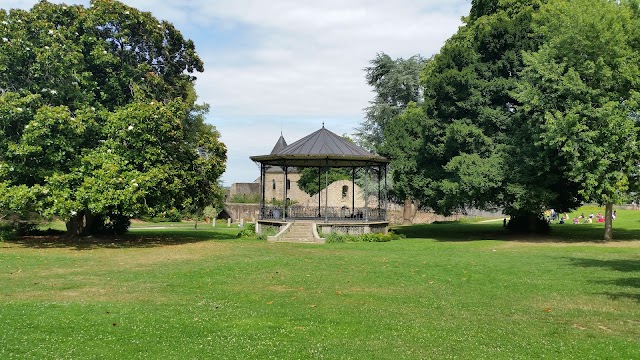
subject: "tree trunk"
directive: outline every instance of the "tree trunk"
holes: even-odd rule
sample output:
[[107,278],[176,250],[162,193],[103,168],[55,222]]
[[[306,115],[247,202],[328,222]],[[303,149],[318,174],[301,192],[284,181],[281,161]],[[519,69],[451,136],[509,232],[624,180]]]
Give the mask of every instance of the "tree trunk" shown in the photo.
[[87,211],[82,211],[71,217],[66,223],[66,227],[67,231],[66,236],[69,237],[77,237],[90,235],[90,230],[96,218],[91,212]]
[[613,204],[608,202],[605,206],[605,224],[604,241],[611,241],[612,239],[612,222]]
[[413,212],[413,208],[412,210],[413,203],[411,199],[407,197],[404,201],[403,216],[403,225],[410,225],[412,224]]

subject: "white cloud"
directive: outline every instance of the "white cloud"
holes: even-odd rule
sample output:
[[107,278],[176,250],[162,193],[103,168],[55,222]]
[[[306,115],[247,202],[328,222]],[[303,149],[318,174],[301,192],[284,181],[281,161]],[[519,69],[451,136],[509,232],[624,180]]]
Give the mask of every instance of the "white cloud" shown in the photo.
[[[340,134],[353,132],[362,120],[363,110],[373,96],[365,81],[363,70],[378,52],[384,52],[395,58],[420,54],[426,57],[433,55],[461,24],[461,16],[468,15],[471,0],[400,0],[384,2],[369,0],[338,0],[316,1],[286,0],[261,1],[251,0],[202,0],[180,1],[150,0],[123,0],[126,4],[153,13],[154,17],[172,22],[187,37],[195,40],[197,49],[205,64],[205,73],[198,74],[197,89],[201,101],[212,105],[208,120],[218,128],[229,151],[228,172],[223,176],[226,183],[253,180],[259,173],[247,157],[269,151],[279,136],[282,121],[286,140],[291,142],[319,128],[324,119],[328,129]],[[5,8],[15,7],[30,8],[37,0],[9,0]],[[89,1],[65,1],[87,5]]]

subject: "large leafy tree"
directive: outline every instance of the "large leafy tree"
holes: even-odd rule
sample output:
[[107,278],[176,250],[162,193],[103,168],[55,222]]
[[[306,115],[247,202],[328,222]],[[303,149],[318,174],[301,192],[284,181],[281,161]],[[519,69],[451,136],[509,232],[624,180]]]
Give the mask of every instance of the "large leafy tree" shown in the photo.
[[416,157],[412,155],[405,156],[417,139],[421,139],[421,134],[414,131],[415,126],[407,123],[408,127],[398,126],[398,122],[411,122],[416,119],[413,111],[410,116],[399,118],[408,108],[423,101],[423,87],[420,79],[420,75],[428,61],[417,54],[407,59],[393,59],[385,53],[378,53],[376,58],[370,61],[370,66],[365,69],[365,77],[368,83],[373,89],[375,96],[365,111],[365,119],[357,131],[358,140],[364,146],[384,156],[388,156],[391,160],[390,167],[391,171],[392,197],[404,202],[405,207],[404,216],[405,222],[410,222],[413,211],[417,207],[410,189],[419,185],[411,179],[407,172],[417,167]]
[[214,127],[203,122],[207,107],[196,104],[193,72],[203,70],[202,62],[195,52],[194,43],[185,39],[171,23],[157,20],[150,14],[111,0],[93,0],[90,7],[57,5],[42,1],[29,10],[0,10],[0,208],[20,213],[35,212],[64,219],[70,235],[80,235],[116,227],[133,216],[206,205],[214,201],[220,192],[217,181],[225,167],[226,149]]
[[564,171],[580,185],[579,192],[585,200],[606,205],[605,240],[612,239],[612,205],[626,199],[636,183],[640,156],[638,148],[638,116],[640,93],[640,56],[637,2],[618,2],[603,0],[581,0],[569,1],[551,0],[535,18],[535,29],[544,42],[538,51],[526,53],[524,59],[525,67],[516,98],[523,103],[523,112],[540,126],[540,143],[565,161]]
[[371,150],[381,153],[385,143],[384,131],[386,127],[393,126],[393,119],[397,116],[412,102],[416,103],[422,100],[422,88],[420,80],[420,74],[428,60],[418,55],[413,56],[408,59],[393,59],[385,53],[378,53],[376,58],[370,61],[370,66],[364,69],[367,82],[373,89],[375,95],[369,106],[365,110],[365,119],[357,131],[357,137],[360,144]]
[[533,220],[548,206],[564,210],[576,205],[579,201],[574,194],[575,183],[564,175],[557,160],[535,142],[536,130],[529,120],[518,112],[519,104],[512,94],[518,83],[523,67],[521,52],[536,50],[540,43],[532,26],[533,16],[545,2],[540,0],[517,0],[481,1],[473,1],[470,15],[465,20],[466,24],[451,38],[427,66],[423,75],[425,90],[424,112],[422,129],[424,143],[417,153],[422,162],[418,175],[428,187],[416,190],[415,196],[440,213],[448,213],[470,207],[490,209],[501,208],[514,217],[524,217]]

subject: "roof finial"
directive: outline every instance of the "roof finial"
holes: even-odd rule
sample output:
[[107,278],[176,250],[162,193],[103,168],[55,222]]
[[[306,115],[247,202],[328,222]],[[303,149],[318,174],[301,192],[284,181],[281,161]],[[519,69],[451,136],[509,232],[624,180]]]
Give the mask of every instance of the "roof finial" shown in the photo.
[[324,128],[324,120],[322,123],[322,128]]

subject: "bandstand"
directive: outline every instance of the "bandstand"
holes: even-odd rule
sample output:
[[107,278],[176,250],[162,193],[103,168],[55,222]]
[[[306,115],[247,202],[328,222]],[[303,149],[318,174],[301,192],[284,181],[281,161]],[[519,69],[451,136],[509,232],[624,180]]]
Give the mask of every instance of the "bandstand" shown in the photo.
[[[321,235],[330,232],[341,232],[353,234],[362,234],[372,232],[386,233],[388,228],[387,211],[388,204],[386,179],[388,160],[381,156],[373,154],[338,135],[326,129],[324,126],[320,129],[289,145],[276,149],[269,155],[252,156],[251,160],[260,165],[260,183],[261,195],[260,212],[256,230],[260,234],[268,227],[274,228],[277,235],[267,238],[271,241],[311,242],[320,243],[325,242]],[[312,206],[290,203],[285,185],[281,201],[268,203],[265,197],[266,177],[267,172],[278,167],[282,169],[284,184],[288,184],[289,173],[292,169],[311,168],[318,168],[318,190],[317,203]],[[351,204],[344,206],[329,206],[329,172],[330,168],[349,168],[351,176]],[[356,204],[356,178],[360,178],[363,190],[364,203]]]

